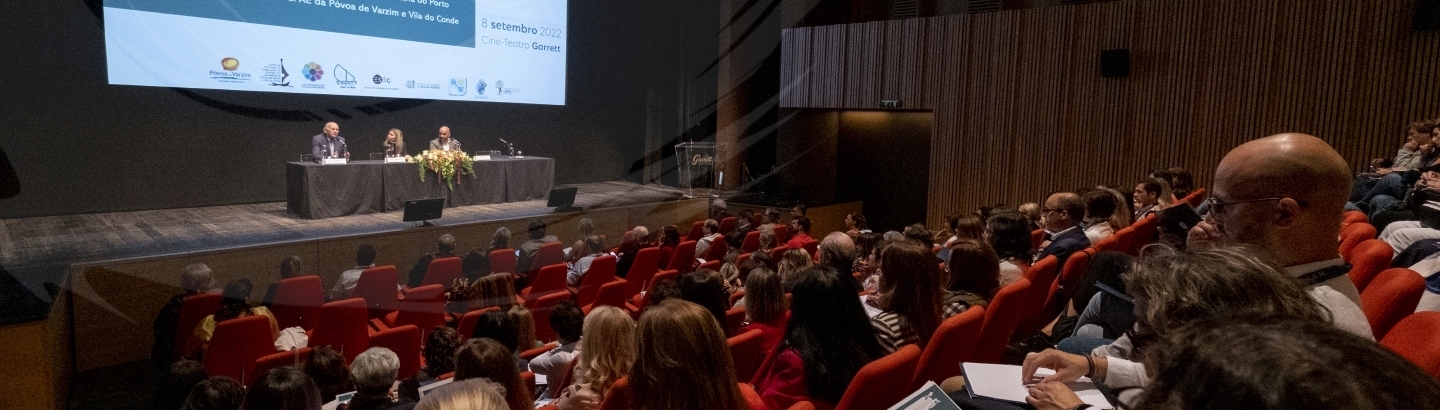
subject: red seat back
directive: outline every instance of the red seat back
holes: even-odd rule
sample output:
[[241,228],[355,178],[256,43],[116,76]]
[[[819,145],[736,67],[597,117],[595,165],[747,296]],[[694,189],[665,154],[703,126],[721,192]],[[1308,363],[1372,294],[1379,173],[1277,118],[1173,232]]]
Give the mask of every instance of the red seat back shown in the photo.
[[1416,365],[1433,377],[1440,378],[1440,343],[1436,343],[1435,338],[1440,332],[1440,312],[1427,311],[1413,313],[1398,323],[1380,340],[1380,344],[1403,357]]
[[948,378],[960,375],[959,363],[969,360],[980,335],[985,313],[985,307],[975,306],[942,322],[923,351],[914,378],[914,384],[918,385],[928,381],[934,381],[938,384]]
[[1014,333],[1027,336],[1038,330],[1055,317],[1044,317],[1047,313],[1042,311],[1046,306],[1046,300],[1059,275],[1059,261],[1053,254],[1038,261],[1026,270],[1025,277],[1030,280],[1031,288],[1023,303],[1022,315]]
[[1037,229],[1031,231],[1032,246],[1038,249],[1044,241],[1044,229]]
[[1348,260],[1352,267],[1348,273],[1351,280],[1360,291],[1364,291],[1371,281],[1382,271],[1388,268],[1392,259],[1393,249],[1388,243],[1377,239],[1369,239],[1356,246]]
[[[398,282],[398,272],[395,266],[390,265],[368,268],[363,271],[349,297],[363,299],[368,310],[367,315],[371,318],[383,317],[396,309],[398,302],[397,286]],[[436,266],[432,261],[431,266]]]
[[370,336],[370,346],[388,348],[399,357],[400,365],[397,376],[397,380],[402,380],[411,377],[420,370],[421,354],[421,332],[415,325],[405,325],[382,331]]
[[568,272],[568,266],[563,263],[557,263],[543,267],[532,279],[531,286],[522,290],[521,295],[528,304],[540,297],[555,292],[565,292],[566,288],[566,279]]
[[837,410],[860,410],[885,409],[909,395],[914,389],[912,382],[921,354],[919,346],[912,344],[903,347],[891,354],[876,360],[866,365],[859,370],[835,408]]
[[569,299],[570,295],[566,292],[557,292],[539,298],[531,309],[535,324],[535,333],[538,340],[545,343],[556,341],[556,335],[550,324],[550,311],[561,301]]
[[697,270],[703,270],[707,269],[718,272],[723,265],[724,261],[717,259],[715,260],[709,260],[698,267],[697,266]]
[[1097,253],[1099,252],[1106,251],[1118,250],[1118,240],[1122,238],[1116,234],[1113,234],[1104,238],[1093,246]]
[[316,327],[309,335],[309,347],[329,346],[342,353],[347,364],[353,361],[354,357],[369,347],[369,327],[366,315],[366,301],[359,298],[352,298],[343,300],[331,302],[322,306],[320,314],[321,318]]
[[278,283],[270,309],[276,318],[278,327],[282,329],[297,326],[307,329],[312,329],[318,320],[320,307],[324,304],[323,288],[320,277],[315,275],[309,275],[284,279]]
[[759,236],[760,232],[757,230],[752,230],[747,232],[743,240],[741,248],[742,252],[753,252],[758,249],[760,245],[759,240]]
[[214,314],[223,298],[221,293],[203,293],[195,295],[188,296],[183,299],[176,327],[175,338],[173,342],[175,346],[173,359],[179,359],[186,349],[186,344],[196,328],[205,317]]
[[629,284],[627,289],[625,298],[627,299],[634,296],[647,289],[649,282],[659,269],[659,261],[663,254],[663,250],[657,247],[648,247],[638,251],[625,277]]
[[601,287],[609,283],[615,279],[616,261],[616,257],[612,255],[605,255],[594,259],[589,267],[582,277],[581,282],[577,296],[577,303],[582,306],[588,305],[594,303],[599,294]]
[[1192,192],[1180,201],[1186,203],[1193,207],[1198,207],[1206,200],[1206,192],[1204,188],[1195,188]]
[[719,221],[719,229],[718,233],[723,235],[727,235],[736,228],[736,217],[726,217]]
[[744,323],[746,316],[746,312],[744,307],[730,308],[725,312],[726,316],[726,334],[734,335]]
[[605,284],[601,286],[597,296],[592,304],[586,305],[583,308],[584,313],[588,314],[594,307],[601,306],[614,306],[624,308],[625,301],[627,298],[627,292],[629,285],[626,280],[617,278],[613,281]]
[[532,261],[530,266],[530,270],[527,275],[536,273],[541,269],[546,266],[564,262],[565,257],[563,244],[559,242],[544,243],[537,252]]
[[775,245],[786,243],[790,238],[790,233],[788,230],[788,225],[778,223],[773,226],[773,228],[775,235],[775,242],[772,244],[777,244]]
[[1032,285],[1029,279],[1023,278],[1001,289],[986,308],[985,317],[974,352],[970,357],[970,361],[984,363],[1000,363],[1005,348],[1024,313],[1025,307],[1023,303],[1030,292]]
[[1381,339],[1398,322],[1415,311],[1419,301],[1425,290],[1425,280],[1417,273],[1407,268],[1391,268],[1380,273],[1361,294],[1362,308],[1376,338]]
[[207,375],[212,377],[219,376],[231,377],[236,380],[246,380],[252,374],[256,360],[275,351],[273,343],[269,318],[265,316],[249,316],[227,320],[217,324],[205,355],[203,365]]
[[515,273],[516,267],[517,257],[514,249],[507,248],[492,251],[488,254],[488,258],[490,265],[491,273]]
[[601,402],[599,410],[631,410],[632,391],[628,381],[628,377],[622,377],[614,382],[604,398]]
[[721,260],[728,252],[728,244],[725,242],[724,237],[717,237],[711,244],[703,258],[707,261]]
[[391,328],[412,325],[420,329],[420,340],[426,340],[430,332],[437,326],[444,326],[446,319],[444,287],[438,284],[432,284],[411,289],[399,303],[397,312],[392,315],[393,319],[389,317],[387,321]]
[[252,372],[247,376],[249,379],[242,382],[248,386],[260,375],[272,369],[287,366],[303,366],[303,363],[308,360],[311,349],[307,347],[303,347],[294,350],[278,352],[266,355],[261,357],[255,361]]
[[762,330],[754,329],[747,332],[728,338],[727,341],[733,361],[737,380],[750,380],[764,359],[766,354],[763,350]]
[[1126,249],[1125,253],[1132,255],[1139,255],[1139,251],[1144,247],[1154,242],[1158,238],[1159,232],[1159,224],[1158,217],[1152,215],[1141,219],[1126,229],[1133,229],[1134,233],[1126,243]]
[[1073,253],[1066,261],[1061,270],[1059,278],[1051,285],[1041,316],[1055,317],[1065,310],[1065,306],[1071,299],[1080,286],[1081,281],[1093,257],[1098,251],[1094,248],[1089,248]]
[[782,258],[784,254],[792,248],[782,245],[774,248],[770,251],[770,259],[772,264],[778,265]]
[[689,241],[697,241],[704,236],[703,228],[704,220],[693,222],[691,228],[684,239],[684,240]]
[[[751,257],[751,253],[742,253],[737,256],[735,263],[738,268],[742,268],[746,266],[746,264]],[[748,272],[744,272],[745,275],[748,275]]]
[[669,266],[666,267],[667,270],[676,270],[682,273],[687,273],[693,270],[695,260],[696,258],[696,241],[684,241],[677,245],[670,260]]
[[802,246],[811,257],[813,259],[818,259],[818,248],[819,240],[812,240],[805,242]]
[[457,332],[462,339],[467,340],[471,337],[478,321],[479,317],[490,311],[500,311],[500,306],[493,306],[468,312],[461,317],[457,326]]
[[433,259],[428,267],[421,285],[439,284],[448,289],[452,288],[456,279],[462,276],[462,259],[458,256]]
[[1352,223],[1341,229],[1340,233],[1339,252],[1346,260],[1350,260],[1354,256],[1353,252],[1358,245],[1365,241],[1375,239],[1376,237],[1376,228],[1368,223]]

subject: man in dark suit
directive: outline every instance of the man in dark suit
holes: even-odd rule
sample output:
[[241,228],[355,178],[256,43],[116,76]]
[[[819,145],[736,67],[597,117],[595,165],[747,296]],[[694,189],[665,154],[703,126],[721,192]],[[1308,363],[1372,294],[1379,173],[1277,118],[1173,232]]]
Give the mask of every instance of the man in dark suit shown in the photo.
[[337,123],[333,122],[327,122],[322,130],[322,133],[312,137],[312,155],[316,161],[327,158],[344,158],[348,159],[350,155],[344,138],[339,135],[339,127]]
[[429,150],[452,151],[456,151],[460,150],[460,143],[451,137],[451,131],[446,125],[439,128],[438,138],[430,141],[429,146]]
[[1045,202],[1042,213],[1045,224],[1045,235],[1046,241],[1042,243],[1040,252],[1036,254],[1034,261],[1038,261],[1047,256],[1053,255],[1057,257],[1062,266],[1066,259],[1073,253],[1089,246],[1089,242],[1080,225],[1080,221],[1085,214],[1085,206],[1080,196],[1072,192],[1061,192],[1050,195]]

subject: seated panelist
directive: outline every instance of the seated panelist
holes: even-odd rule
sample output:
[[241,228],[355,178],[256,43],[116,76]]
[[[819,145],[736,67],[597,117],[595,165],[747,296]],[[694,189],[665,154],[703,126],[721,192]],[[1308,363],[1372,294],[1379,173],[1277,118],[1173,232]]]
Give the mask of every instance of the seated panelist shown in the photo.
[[393,128],[389,130],[383,145],[385,157],[402,157],[407,155],[403,138],[403,133],[397,128]]
[[312,155],[317,162],[323,159],[332,158],[349,158],[348,147],[344,138],[339,135],[339,127],[337,123],[333,122],[327,122],[322,130],[322,133],[312,137]]
[[429,150],[450,151],[457,151],[461,149],[461,144],[456,140],[451,137],[451,132],[448,126],[441,126],[439,130],[438,138],[431,140],[429,144]]

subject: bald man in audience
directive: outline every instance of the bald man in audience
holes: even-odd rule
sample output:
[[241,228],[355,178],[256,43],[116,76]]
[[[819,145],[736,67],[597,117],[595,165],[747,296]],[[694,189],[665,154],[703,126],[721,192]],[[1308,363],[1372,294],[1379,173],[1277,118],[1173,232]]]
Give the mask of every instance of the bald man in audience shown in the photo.
[[1290,133],[1270,136],[1242,144],[1229,152],[1217,166],[1210,199],[1210,209],[1205,219],[1189,232],[1187,247],[1197,250],[1225,243],[1249,244],[1268,251],[1298,279],[1313,298],[1330,312],[1333,321],[1339,328],[1370,339],[1375,338],[1360,306],[1359,292],[1347,275],[1348,267],[1338,253],[1337,239],[1350,183],[1350,169],[1343,158],[1328,144],[1314,136]]
[[1048,256],[1055,255],[1062,266],[1067,258],[1072,254],[1089,246],[1089,241],[1079,224],[1085,213],[1085,206],[1080,196],[1072,192],[1062,192],[1049,195],[1042,209],[1046,241],[1042,243],[1040,252],[1035,255],[1034,261],[1038,261]]
[[645,248],[653,246],[650,240],[650,234],[648,230],[645,226],[637,226],[625,234],[630,238],[622,243],[618,249],[619,256],[616,266],[616,273],[618,277],[625,278],[628,274],[631,267],[639,251]]
[[852,238],[842,232],[832,232],[822,239],[818,246],[818,264],[831,267],[842,273],[853,271],[855,255],[857,251],[856,246]]

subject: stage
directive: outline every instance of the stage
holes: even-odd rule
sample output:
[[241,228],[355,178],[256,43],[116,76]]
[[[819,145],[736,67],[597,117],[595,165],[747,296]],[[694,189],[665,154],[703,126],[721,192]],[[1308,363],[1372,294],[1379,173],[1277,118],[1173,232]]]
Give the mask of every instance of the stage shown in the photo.
[[[0,325],[43,319],[49,311],[49,305],[68,268],[72,265],[198,253],[264,245],[280,245],[325,239],[396,233],[411,230],[414,223],[401,222],[400,211],[319,219],[307,219],[287,212],[285,201],[241,205],[57,216],[0,220],[0,267],[9,274],[0,278]],[[613,181],[559,186],[579,188],[575,204],[587,211],[679,200],[683,198],[681,191],[672,187]],[[445,208],[443,219],[433,221],[442,226],[463,226],[495,221],[520,220],[520,228],[528,218],[556,215],[540,200]],[[463,237],[460,243],[463,249],[478,246],[481,238]],[[518,243],[525,233],[511,225]],[[605,230],[621,230],[617,225]],[[564,226],[566,232],[574,227]]]

